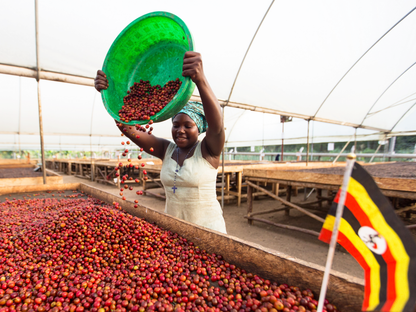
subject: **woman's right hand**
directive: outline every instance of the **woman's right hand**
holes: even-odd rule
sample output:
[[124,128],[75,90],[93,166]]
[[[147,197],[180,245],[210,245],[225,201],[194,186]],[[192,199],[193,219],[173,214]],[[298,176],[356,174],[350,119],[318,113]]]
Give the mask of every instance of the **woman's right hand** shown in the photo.
[[101,70],[99,70],[98,69],[96,78],[94,79],[94,83],[95,89],[99,92],[101,92],[101,90],[109,88],[108,87],[108,81],[106,77],[106,74]]

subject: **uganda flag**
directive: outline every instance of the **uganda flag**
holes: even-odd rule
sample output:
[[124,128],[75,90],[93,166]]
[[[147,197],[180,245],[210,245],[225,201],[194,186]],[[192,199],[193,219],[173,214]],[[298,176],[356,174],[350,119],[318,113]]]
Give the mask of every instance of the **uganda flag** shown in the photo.
[[[416,243],[410,232],[396,215],[392,206],[387,198],[383,195],[370,175],[359,164],[355,163],[349,181],[343,213],[340,223],[337,242],[341,244],[359,263],[365,271],[365,290],[362,311],[404,311],[414,312],[416,301]],[[319,239],[327,243],[330,242],[336,214],[337,205],[340,195],[340,189],[323,224]]]

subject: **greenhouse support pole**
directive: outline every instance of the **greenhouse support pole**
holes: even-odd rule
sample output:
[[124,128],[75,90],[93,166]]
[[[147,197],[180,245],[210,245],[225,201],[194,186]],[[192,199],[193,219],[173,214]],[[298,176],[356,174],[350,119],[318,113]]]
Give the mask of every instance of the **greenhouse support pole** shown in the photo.
[[[224,151],[225,147],[223,145],[222,154],[222,170],[221,187],[221,207],[223,211],[224,209],[224,182],[225,178],[224,167],[224,158],[225,156]],[[225,108],[223,104],[222,107],[222,117],[223,127],[224,125],[224,112]]]
[[[390,138],[389,150],[389,154],[390,156],[394,155],[395,151],[396,136],[394,136]],[[390,158],[389,156],[388,161],[391,161],[391,157]]]
[[282,138],[281,153],[281,161],[283,161],[284,151],[284,120],[282,123]]
[[19,109],[18,126],[18,142],[19,154],[21,157],[21,147],[20,142],[21,124],[21,79],[19,76]]
[[40,91],[40,73],[39,50],[39,32],[38,9],[38,0],[35,0],[35,21],[36,43],[36,54],[37,76],[36,78],[37,82],[38,105],[39,117],[40,140],[41,146],[41,158],[42,166],[43,180],[43,184],[46,184],[46,169],[45,160],[44,143],[43,128],[42,111]]
[[93,102],[92,107],[91,115],[90,132],[90,163],[91,173],[90,180],[93,181],[94,181],[95,170],[93,162],[93,157],[92,159],[93,154],[92,147],[92,138],[93,122],[94,108],[96,96],[97,92],[94,92]]
[[357,153],[356,144],[357,146],[357,141],[356,137],[357,133],[357,128],[355,128],[354,137],[354,153]]
[[308,119],[307,130],[307,146],[306,161],[306,166],[308,166],[309,152],[309,133],[310,119]]

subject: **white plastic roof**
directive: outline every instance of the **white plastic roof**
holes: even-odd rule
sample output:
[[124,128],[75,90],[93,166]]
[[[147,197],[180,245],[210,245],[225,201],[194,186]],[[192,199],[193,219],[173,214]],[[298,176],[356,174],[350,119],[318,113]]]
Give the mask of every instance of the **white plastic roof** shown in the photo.
[[[41,72],[60,73],[89,78],[87,85],[101,67],[109,47],[120,32],[134,19],[153,11],[168,11],[180,17],[192,32],[196,50],[202,54],[205,72],[215,93],[221,102],[227,104],[224,114],[228,146],[240,146],[280,144],[283,136],[287,143],[306,142],[310,118],[309,136],[315,142],[347,141],[357,134],[357,139],[378,139],[383,135],[403,135],[416,133],[416,13],[416,1],[370,0],[326,1],[320,0],[246,1],[228,0],[198,1],[186,0],[174,1],[100,0],[88,1],[78,0],[68,1],[38,0],[39,61]],[[11,67],[15,74],[23,76],[37,69],[35,1],[31,0],[0,1],[0,74],[0,150],[39,148],[39,129],[36,79],[6,74]],[[113,121],[104,108],[100,94],[91,86],[50,81],[41,79],[40,83],[45,149],[93,149],[119,147],[120,135]],[[170,139],[170,120],[156,125],[154,134]],[[284,124],[284,134],[279,114],[297,117],[292,122]]]

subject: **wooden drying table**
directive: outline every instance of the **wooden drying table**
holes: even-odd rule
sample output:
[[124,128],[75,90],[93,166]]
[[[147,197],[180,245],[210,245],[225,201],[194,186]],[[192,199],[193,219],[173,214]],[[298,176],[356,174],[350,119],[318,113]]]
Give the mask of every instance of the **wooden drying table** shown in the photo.
[[94,162],[101,161],[98,159],[84,159],[80,160],[74,159],[50,159],[45,161],[46,166],[47,168],[58,172],[62,172],[68,175],[75,175],[79,177],[94,180],[91,176],[91,169],[93,173]]
[[[243,183],[243,169],[279,169],[281,170],[291,168],[293,169],[298,168],[305,168],[306,163],[302,162],[286,163],[288,162],[257,161],[224,161],[224,197],[228,203],[230,199],[237,199],[237,205],[241,207],[241,201],[243,198],[247,198],[247,194],[242,192],[242,189],[247,186]],[[154,193],[148,190],[153,187],[159,187],[164,188],[160,181],[160,176],[161,164],[156,164],[153,166],[146,166],[145,168],[148,173],[149,182],[143,181],[143,190],[144,194],[154,195],[165,200],[165,196]],[[322,168],[333,164],[331,163],[317,162],[313,162],[308,164],[311,168]],[[217,181],[222,181],[222,167],[221,162],[218,171]],[[261,191],[252,194],[252,196],[266,195]],[[277,195],[279,191],[279,186],[275,185],[276,189],[273,190]],[[221,185],[216,190],[221,193]],[[217,199],[220,200],[222,196],[218,196]],[[338,163],[339,166],[346,163]]]
[[75,172],[76,167],[74,163],[78,160],[72,159],[57,159],[53,160],[48,159],[50,160],[45,160],[45,164],[47,168],[58,172],[62,172],[68,175],[75,175],[76,170]]
[[[275,212],[284,210],[288,216],[290,209],[296,209],[309,216],[323,223],[324,219],[308,211],[305,208],[315,204],[322,208],[322,203],[326,201],[331,204],[335,195],[342,183],[343,175],[315,173],[305,171],[285,170],[255,169],[244,169],[243,172],[247,186],[247,201],[248,205],[246,218],[251,225],[253,220],[271,224],[280,227],[299,231],[318,236],[320,233],[282,224],[273,223],[267,220],[254,217],[257,215]],[[416,179],[385,178],[377,177],[373,177],[378,186],[383,194],[388,197],[416,200]],[[261,212],[253,213],[253,190],[260,191],[281,202],[284,206]],[[291,202],[291,189],[294,187],[311,188],[317,189],[317,201],[304,204]],[[281,198],[259,185],[260,183],[271,184],[278,184],[286,186],[286,199]],[[322,196],[322,190],[328,190],[328,197]],[[413,204],[410,209],[415,208]],[[399,209],[395,212],[402,212]]]

